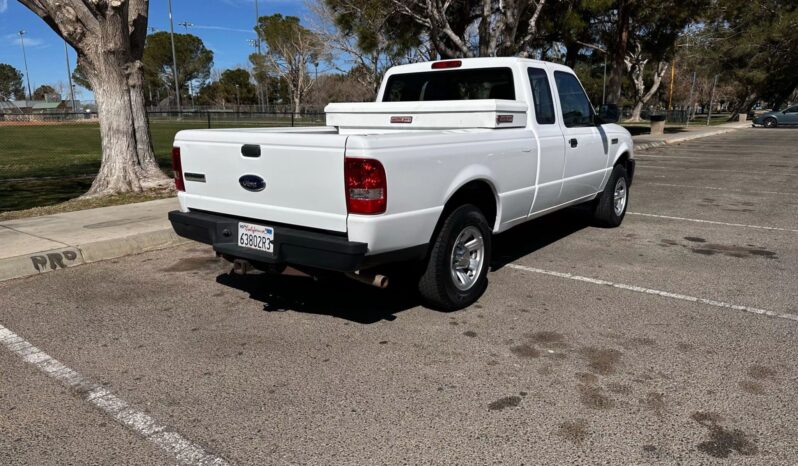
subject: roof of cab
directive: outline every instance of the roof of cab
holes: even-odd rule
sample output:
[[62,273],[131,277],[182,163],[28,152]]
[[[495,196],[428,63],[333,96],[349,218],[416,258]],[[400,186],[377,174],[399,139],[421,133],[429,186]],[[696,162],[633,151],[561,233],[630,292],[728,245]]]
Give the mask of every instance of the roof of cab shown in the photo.
[[568,67],[556,63],[532,59],[516,57],[482,57],[476,58],[449,59],[427,62],[414,63],[392,67],[389,71],[390,74],[426,71],[432,71],[432,64],[437,62],[460,61],[461,65],[455,68],[448,68],[435,71],[443,71],[447,69],[466,69],[492,67],[513,66],[518,64],[543,65],[555,68],[571,71]]

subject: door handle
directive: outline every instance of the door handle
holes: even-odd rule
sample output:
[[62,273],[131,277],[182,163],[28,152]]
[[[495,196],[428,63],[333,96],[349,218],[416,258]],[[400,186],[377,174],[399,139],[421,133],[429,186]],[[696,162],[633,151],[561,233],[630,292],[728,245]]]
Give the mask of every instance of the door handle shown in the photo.
[[569,141],[570,146],[573,148],[577,147],[578,145],[578,140],[575,138],[571,138]]

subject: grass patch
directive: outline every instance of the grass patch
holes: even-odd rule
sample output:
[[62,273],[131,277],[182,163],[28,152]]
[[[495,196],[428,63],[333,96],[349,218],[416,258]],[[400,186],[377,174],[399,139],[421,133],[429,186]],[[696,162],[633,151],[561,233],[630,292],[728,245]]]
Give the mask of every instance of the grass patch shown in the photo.
[[167,198],[175,196],[175,192],[169,188],[164,190],[155,190],[142,193],[131,193],[109,196],[90,198],[79,198],[73,199],[57,204],[20,210],[0,212],[0,221],[4,221],[25,218],[76,211],[95,208],[136,203],[149,201]]
[[[86,192],[99,169],[101,160],[101,147],[99,125],[88,123],[33,126],[0,126],[0,212],[21,210],[59,204],[78,197]],[[151,118],[150,130],[158,163],[167,174],[171,175],[171,148],[177,131],[188,129],[206,129],[208,123],[203,114],[198,117],[179,121],[172,119]],[[290,126],[290,118],[248,119],[243,113],[240,120],[232,115],[213,116],[211,123],[212,128],[282,127]],[[296,120],[296,125],[325,125],[323,120],[306,118]]]

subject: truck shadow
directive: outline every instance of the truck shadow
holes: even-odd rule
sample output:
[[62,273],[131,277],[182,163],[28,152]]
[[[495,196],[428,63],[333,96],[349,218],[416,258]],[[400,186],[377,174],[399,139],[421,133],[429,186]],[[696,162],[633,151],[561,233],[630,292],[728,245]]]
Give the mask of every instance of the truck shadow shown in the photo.
[[518,226],[494,237],[491,270],[496,271],[508,264],[560,240],[572,234],[592,225],[590,210],[581,206],[577,206],[558,211]]
[[[217,283],[248,293],[251,299],[262,302],[264,312],[279,312],[290,311],[331,316],[361,324],[372,324],[384,320],[393,321],[398,313],[421,305],[421,301],[411,280],[400,280],[404,277],[391,277],[392,283],[388,289],[383,290],[371,287],[337,275],[327,276],[317,280],[308,277],[284,274],[276,275],[257,273],[242,275],[229,273],[216,276]],[[590,214],[587,209],[575,207],[557,212],[517,227],[496,237],[494,243],[492,270],[498,270],[504,266],[566,237],[590,225]]]
[[261,302],[265,312],[279,312],[290,311],[331,316],[362,324],[371,324],[384,320],[391,321],[396,318],[395,314],[420,305],[420,301],[414,293],[408,293],[406,288],[398,286],[383,290],[364,285],[344,277],[330,276],[317,280],[304,276],[256,274],[240,275],[230,273],[217,276],[217,283],[248,293],[251,299]]

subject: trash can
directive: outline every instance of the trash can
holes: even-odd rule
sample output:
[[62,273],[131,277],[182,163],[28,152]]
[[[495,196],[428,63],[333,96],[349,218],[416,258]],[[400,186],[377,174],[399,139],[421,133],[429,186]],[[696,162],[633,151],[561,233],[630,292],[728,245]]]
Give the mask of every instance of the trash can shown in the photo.
[[650,122],[650,135],[663,135],[665,126],[666,114],[653,114],[649,116]]

